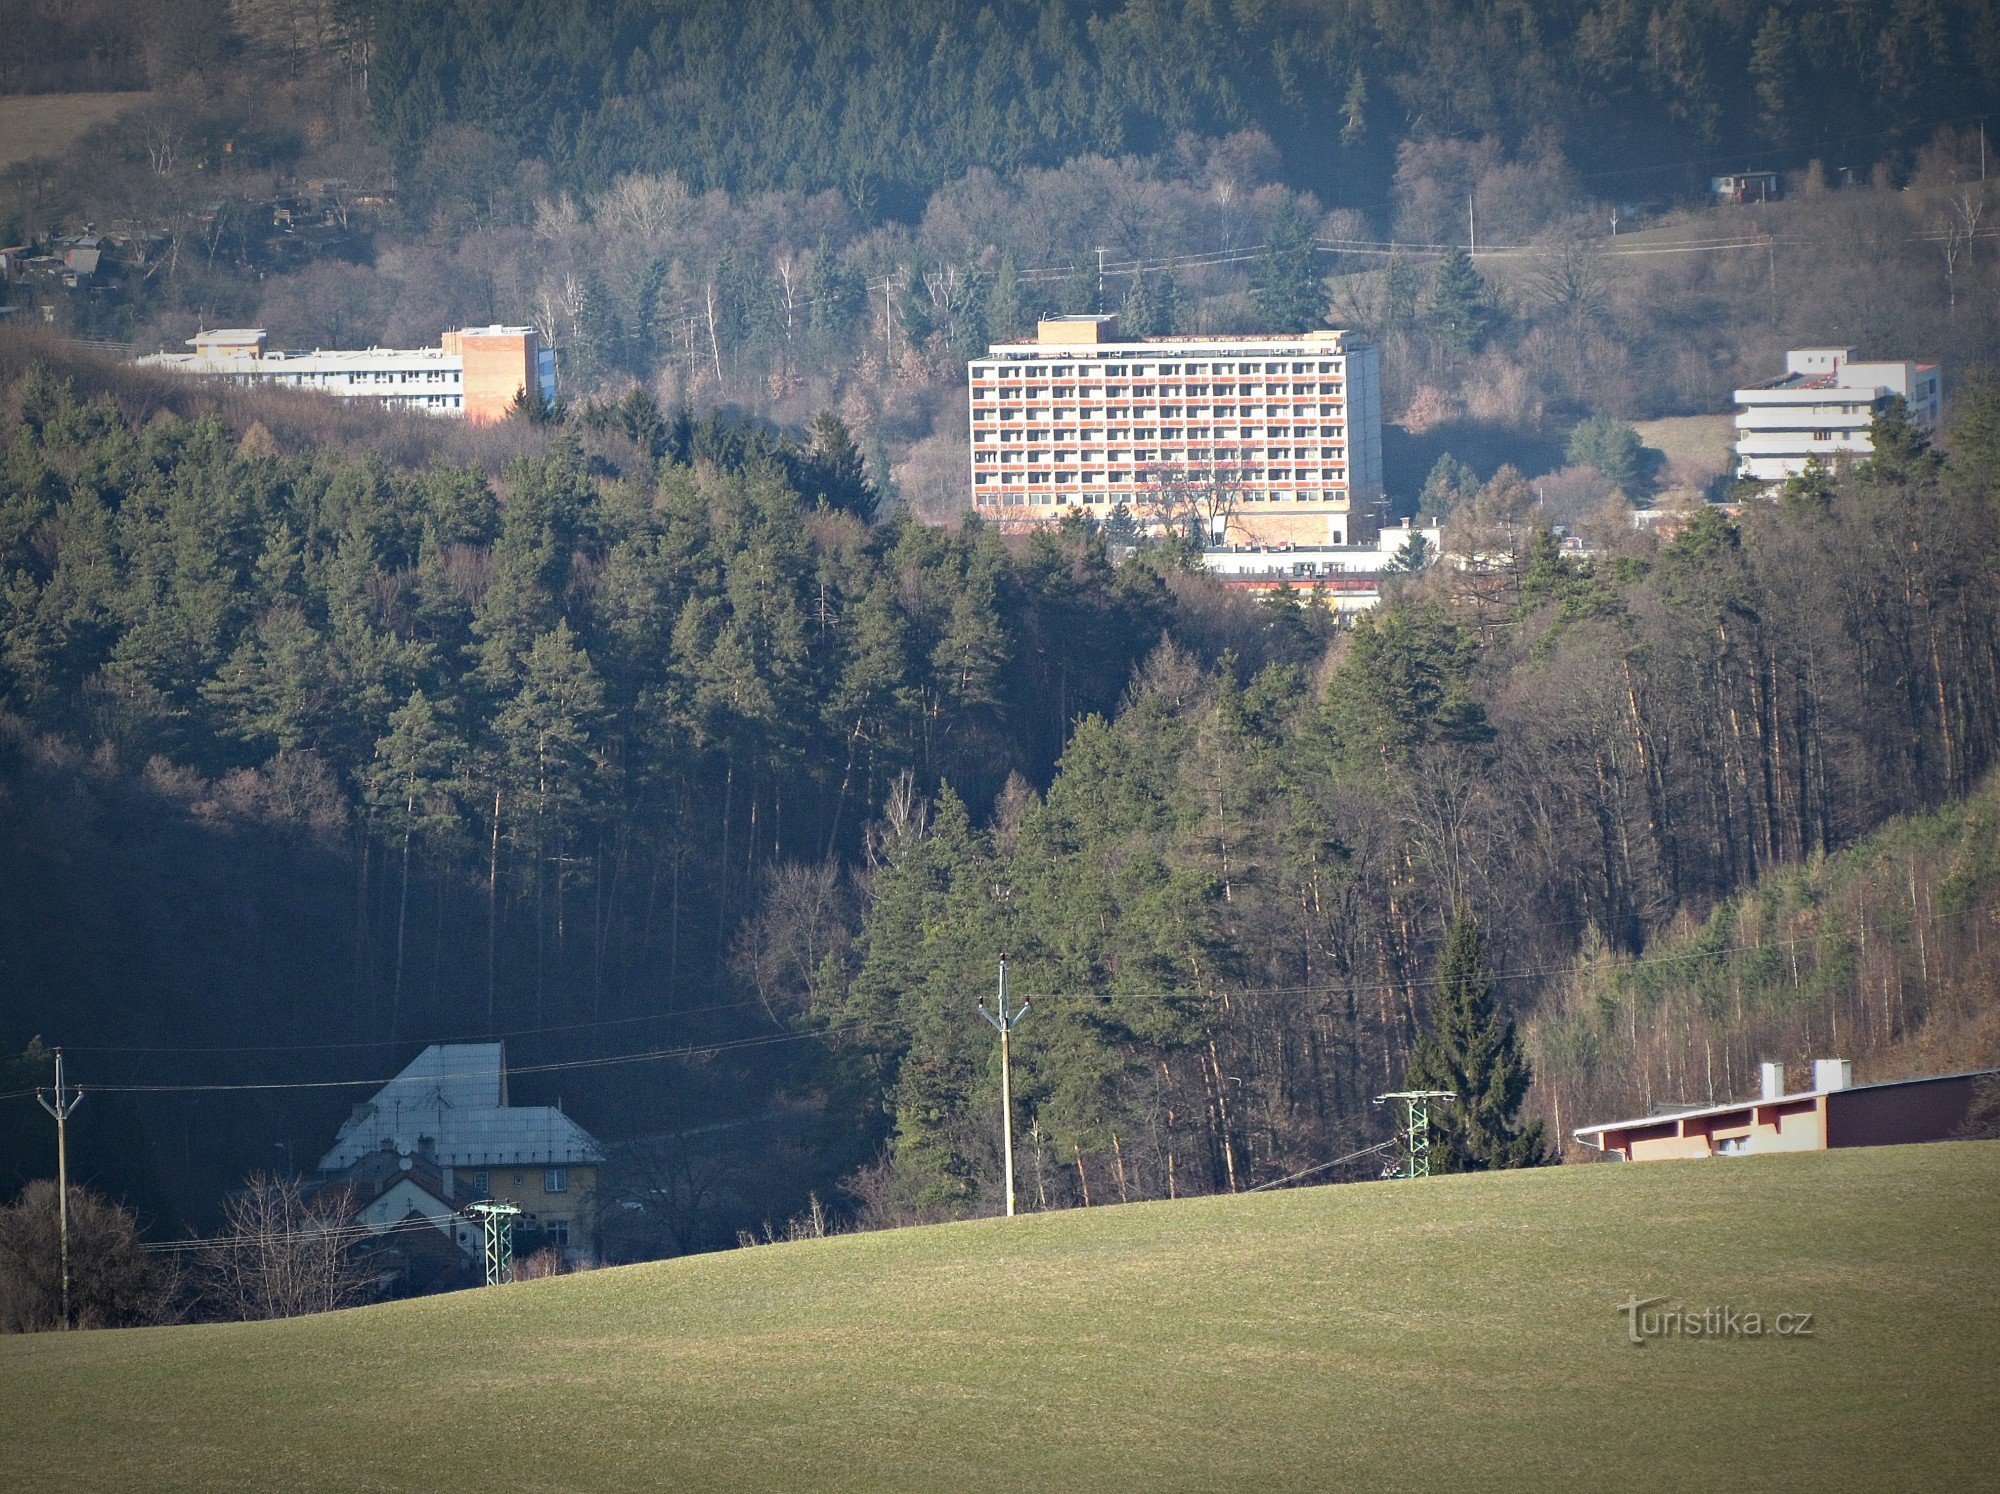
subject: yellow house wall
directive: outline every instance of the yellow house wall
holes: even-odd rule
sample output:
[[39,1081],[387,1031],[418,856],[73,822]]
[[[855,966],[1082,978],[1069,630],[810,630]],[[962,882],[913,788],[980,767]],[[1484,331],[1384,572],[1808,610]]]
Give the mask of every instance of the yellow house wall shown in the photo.
[[466,1168],[457,1169],[460,1193],[469,1197],[474,1173],[482,1170],[488,1173],[490,1195],[496,1200],[516,1203],[527,1214],[543,1219],[559,1218],[569,1220],[570,1249],[594,1254],[595,1247],[594,1228],[596,1213],[597,1168],[593,1165],[568,1165],[566,1191],[550,1195],[544,1187],[546,1169],[541,1166]]

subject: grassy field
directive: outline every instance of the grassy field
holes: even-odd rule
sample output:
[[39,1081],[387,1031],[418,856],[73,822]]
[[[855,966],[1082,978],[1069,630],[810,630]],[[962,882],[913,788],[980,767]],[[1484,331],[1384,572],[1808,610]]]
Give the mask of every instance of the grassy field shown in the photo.
[[59,155],[90,129],[148,101],[150,94],[142,92],[0,95],[0,169],[37,157]]
[[[2000,1408],[2000,1142],[1373,1184],[1049,1215],[769,1247],[283,1322],[0,1340],[0,1486],[22,1488],[60,1468],[64,1487],[103,1489],[423,1489],[487,1478],[518,1488],[1242,1488],[1993,1487]],[[1631,1341],[1616,1303],[1636,1294],[1685,1307],[1813,1314],[1810,1336]]]
[[1720,474],[1731,469],[1735,436],[1734,417],[1726,414],[1666,418],[1635,423],[1635,428],[1644,446],[1660,452],[1667,462],[1677,465],[1690,474]]

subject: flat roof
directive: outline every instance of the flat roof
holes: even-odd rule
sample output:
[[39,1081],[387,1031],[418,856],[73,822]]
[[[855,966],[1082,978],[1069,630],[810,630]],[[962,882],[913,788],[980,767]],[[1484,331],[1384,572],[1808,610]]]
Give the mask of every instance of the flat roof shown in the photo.
[[1203,355],[1223,356],[1262,351],[1310,352],[1316,355],[1347,352],[1374,346],[1343,329],[1330,329],[1303,334],[1266,336],[1204,337],[1183,336],[1102,343],[1055,343],[1028,341],[990,345],[986,359],[970,360],[975,363],[1023,357],[1089,357],[1108,353],[1180,356]]
[[1809,1089],[1767,1098],[1759,1097],[1664,1111],[1643,1117],[1576,1127],[1572,1134],[1579,1137],[1587,1133],[1601,1134],[1610,1130],[1632,1128],[1744,1110],[1760,1105],[1781,1104],[1833,1094],[1901,1087],[1970,1078],[1992,1077],[2000,1074],[2000,1069],[1986,1069],[1844,1086],[1832,1089]]

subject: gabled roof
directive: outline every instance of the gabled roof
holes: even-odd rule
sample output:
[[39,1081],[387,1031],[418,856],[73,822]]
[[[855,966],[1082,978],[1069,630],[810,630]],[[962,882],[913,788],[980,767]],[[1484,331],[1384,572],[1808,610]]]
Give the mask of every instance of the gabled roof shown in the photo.
[[318,1165],[321,1172],[336,1172],[385,1147],[399,1154],[423,1154],[440,1166],[481,1168],[514,1165],[559,1165],[602,1161],[602,1150],[587,1132],[554,1107],[516,1107],[508,1106],[503,1043],[430,1045],[368,1102],[357,1106]]

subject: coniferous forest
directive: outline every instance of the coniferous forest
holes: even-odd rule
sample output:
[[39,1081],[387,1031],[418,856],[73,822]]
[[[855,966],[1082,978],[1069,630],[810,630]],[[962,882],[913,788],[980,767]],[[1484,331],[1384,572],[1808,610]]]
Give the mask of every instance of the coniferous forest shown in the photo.
[[[560,1104],[608,1143],[606,1250],[620,1258],[712,1248],[799,1217],[876,1226],[994,1211],[1001,1203],[996,1042],[974,1005],[1010,971],[1020,1199],[1036,1210],[1369,1174],[1391,1121],[1373,1097],[1413,1083],[1478,1093],[1439,1129],[1439,1165],[1494,1168],[1556,1159],[1585,1113],[1744,1093],[1762,1057],[1854,1056],[1872,1075],[2000,1063],[1987,945],[2000,680],[2000,299],[1987,135],[2000,91],[2000,20],[1972,0],[1532,0],[727,4],[714,0],[0,0],[0,103],[61,123],[76,92],[113,91],[112,112],[0,167],[0,1199],[50,1170],[47,1043],[91,1093],[74,1161],[157,1237],[204,1229],[253,1173],[310,1171],[348,1109],[428,1041],[505,1036],[518,1101]],[[1381,348],[1390,512],[1442,520],[1447,553],[1362,620],[1225,591],[1177,547],[1082,523],[1004,537],[970,518],[964,363],[1048,313],[1111,312],[1138,337],[1347,328]],[[558,353],[562,397],[486,429],[169,380],[128,364],[207,325],[264,326],[274,347],[416,346],[487,321],[532,324]],[[1887,408],[1870,457],[1725,511],[1727,451],[1687,433],[1800,346],[1943,364],[1948,428],[1928,436]],[[1775,199],[1720,200],[1711,174],[1767,170]]]
[[[1014,1040],[1023,1198],[1037,1208],[1247,1188],[1378,1139],[1372,1096],[1402,1081],[1447,987],[1518,1089],[1513,1023],[1559,986],[1575,1011],[1574,957],[1629,963],[1759,878],[1847,847],[1886,819],[1976,790],[2000,746],[2000,400],[1980,389],[1959,399],[1949,461],[1893,413],[1877,423],[1877,456],[1836,478],[1801,480],[1734,521],[1709,511],[1664,545],[1640,533],[1590,563],[1564,559],[1511,471],[1467,499],[1470,514],[1521,521],[1515,561],[1411,576],[1379,612],[1337,635],[1318,611],[1227,596],[1169,547],[1114,561],[1104,536],[1079,525],[1019,540],[881,515],[836,421],[797,444],[720,420],[674,421],[636,401],[558,426],[509,421],[483,449],[417,421],[356,441],[295,396],[209,395],[48,349],[8,371],[0,484],[0,681],[4,681],[5,1045],[61,1040],[100,1110],[80,1139],[89,1172],[161,1217],[189,1218],[277,1149],[307,1166],[364,1087],[151,1093],[146,1087],[381,1080],[426,1039],[507,1034],[517,1098],[558,1098],[673,1205],[639,1249],[695,1249],[820,1197],[875,1224],[993,1209],[998,1190],[994,1043],[975,1012],[1003,957],[1030,1012]],[[47,1140],[22,1112],[4,1120],[17,1177]],[[1723,1027],[1719,1076],[1738,1086],[1758,1056]],[[1916,1005],[1877,1035],[1884,1048],[1920,1035]],[[1539,1046],[1545,1082],[1573,1085],[1560,1046]]]

